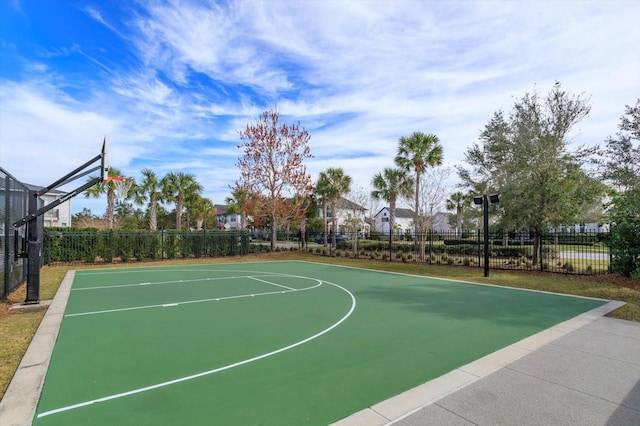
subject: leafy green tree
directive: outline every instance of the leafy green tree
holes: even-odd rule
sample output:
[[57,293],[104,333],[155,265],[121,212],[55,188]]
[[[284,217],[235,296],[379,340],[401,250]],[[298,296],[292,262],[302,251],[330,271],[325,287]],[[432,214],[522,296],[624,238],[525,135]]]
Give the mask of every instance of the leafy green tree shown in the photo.
[[480,135],[480,141],[466,151],[466,162],[472,166],[471,170],[458,168],[461,179],[470,187],[482,183],[488,188],[495,188],[500,194],[500,205],[503,226],[518,229],[528,229],[534,233],[534,249],[533,264],[538,263],[541,247],[541,235],[550,228],[576,223],[584,206],[591,205],[602,195],[603,187],[598,181],[589,177],[581,168],[592,152],[583,148],[570,150],[569,131],[590,113],[590,107],[587,100],[581,95],[574,95],[562,90],[560,84],[556,83],[550,93],[543,98],[536,93],[528,93],[514,102],[513,109],[508,117],[500,110],[495,113]]
[[149,228],[152,232],[157,230],[158,204],[159,203],[164,201],[162,183],[161,181],[152,170],[146,168],[142,170],[142,180],[139,184],[135,186],[135,192],[134,199],[135,203],[140,205],[147,204],[149,215]]
[[203,186],[195,180],[194,175],[181,172],[176,173],[170,172],[162,179],[161,183],[163,190],[163,198],[167,201],[175,203],[176,221],[176,230],[181,231],[182,216],[186,201],[192,200],[202,192]]
[[409,171],[413,171],[415,175],[414,209],[416,214],[415,231],[416,235],[420,233],[420,218],[422,214],[420,207],[420,189],[421,175],[430,167],[434,167],[442,164],[443,158],[443,149],[439,142],[439,138],[434,134],[425,134],[421,132],[415,132],[408,137],[400,137],[395,161],[398,166],[404,170]]
[[186,200],[186,209],[190,217],[191,217],[195,220],[196,224],[195,228],[200,231],[203,227],[203,224],[208,217],[212,217],[214,212],[214,206],[213,202],[209,199],[201,196],[198,194]]
[[371,193],[372,197],[377,200],[381,199],[389,203],[390,214],[389,223],[389,228],[391,233],[394,228],[395,220],[396,203],[399,198],[410,198],[414,191],[414,182],[412,178],[407,175],[406,171],[398,168],[391,168],[387,167],[382,171],[373,176],[372,184],[374,189]]
[[247,225],[247,215],[243,206],[243,205],[247,204],[249,198],[249,194],[241,188],[233,188],[231,196],[226,198],[225,202],[228,206],[227,212],[230,214],[238,214],[241,216],[239,225],[239,229],[244,229]]
[[75,213],[72,217],[72,222],[81,221],[88,221],[99,218],[94,214],[92,213],[90,209],[84,207],[81,212]]
[[614,136],[607,139],[605,148],[598,153],[604,158],[599,161],[601,177],[615,188],[610,193],[611,200],[608,205],[608,215],[612,227],[611,232],[612,270],[640,279],[640,107],[640,98],[634,106],[626,106],[626,111],[619,126],[619,132]]
[[[337,222],[337,202],[345,193],[349,192],[352,180],[350,176],[344,173],[344,170],[340,168],[328,168],[327,170],[320,173],[317,184],[318,192],[323,195],[323,207],[325,215],[324,217],[326,222],[327,205],[331,205],[332,229],[332,244],[336,246]],[[327,243],[327,234],[325,229],[324,237],[326,246]]]

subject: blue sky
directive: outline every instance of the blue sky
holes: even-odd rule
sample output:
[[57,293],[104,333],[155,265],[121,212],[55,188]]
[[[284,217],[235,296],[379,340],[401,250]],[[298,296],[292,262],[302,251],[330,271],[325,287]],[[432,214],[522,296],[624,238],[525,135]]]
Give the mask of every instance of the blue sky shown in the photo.
[[[572,137],[576,145],[600,143],[615,131],[625,106],[633,104],[640,95],[640,4],[638,0],[580,1],[320,1],[308,0],[234,1],[0,0],[0,165],[22,181],[45,186],[97,154],[105,133],[110,139],[110,164],[128,176],[139,178],[142,168],[152,168],[160,177],[171,171],[193,173],[215,204],[223,204],[239,174],[235,166],[240,152],[238,134],[264,110],[277,107],[284,122],[299,122],[310,132],[313,159],[306,163],[313,181],[327,167],[342,167],[357,185],[368,191],[373,174],[392,164],[399,137],[418,131],[437,134],[444,148],[445,168],[461,164],[464,154],[497,109],[509,110],[514,99],[534,90],[545,95],[558,80],[568,92],[590,96],[592,114],[577,126]],[[74,213],[86,207],[101,215],[107,202],[78,196],[72,202]],[[457,182],[454,172],[447,182],[451,187]]]

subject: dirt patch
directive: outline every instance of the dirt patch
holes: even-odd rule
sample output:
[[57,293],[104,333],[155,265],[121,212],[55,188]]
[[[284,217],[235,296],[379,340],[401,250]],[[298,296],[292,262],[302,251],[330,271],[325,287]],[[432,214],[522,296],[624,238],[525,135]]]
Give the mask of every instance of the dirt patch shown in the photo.
[[4,318],[10,314],[18,312],[10,309],[14,304],[18,303],[22,303],[26,298],[26,283],[24,283],[8,295],[6,299],[0,302],[0,321]]

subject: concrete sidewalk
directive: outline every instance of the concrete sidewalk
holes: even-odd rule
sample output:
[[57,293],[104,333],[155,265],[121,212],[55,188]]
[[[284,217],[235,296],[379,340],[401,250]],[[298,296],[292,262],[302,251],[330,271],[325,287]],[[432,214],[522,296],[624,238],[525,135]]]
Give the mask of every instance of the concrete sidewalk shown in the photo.
[[591,312],[524,340],[426,384],[373,406],[337,423],[341,426],[368,425],[420,426],[429,425],[598,425],[617,426],[640,425],[640,323],[619,320],[598,316],[598,312]]

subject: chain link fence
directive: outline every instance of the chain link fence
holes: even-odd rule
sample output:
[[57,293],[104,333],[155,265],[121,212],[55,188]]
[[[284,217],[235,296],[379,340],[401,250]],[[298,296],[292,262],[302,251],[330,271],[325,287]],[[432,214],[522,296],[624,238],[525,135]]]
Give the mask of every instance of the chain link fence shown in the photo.
[[[14,234],[13,223],[27,215],[29,190],[27,187],[3,169],[0,167],[0,216],[1,220],[0,229],[0,262],[4,275],[4,280],[3,285],[0,291],[0,299],[4,299],[13,290],[26,280],[27,270],[27,261],[25,258],[15,259]],[[20,230],[24,233],[24,227]]]

